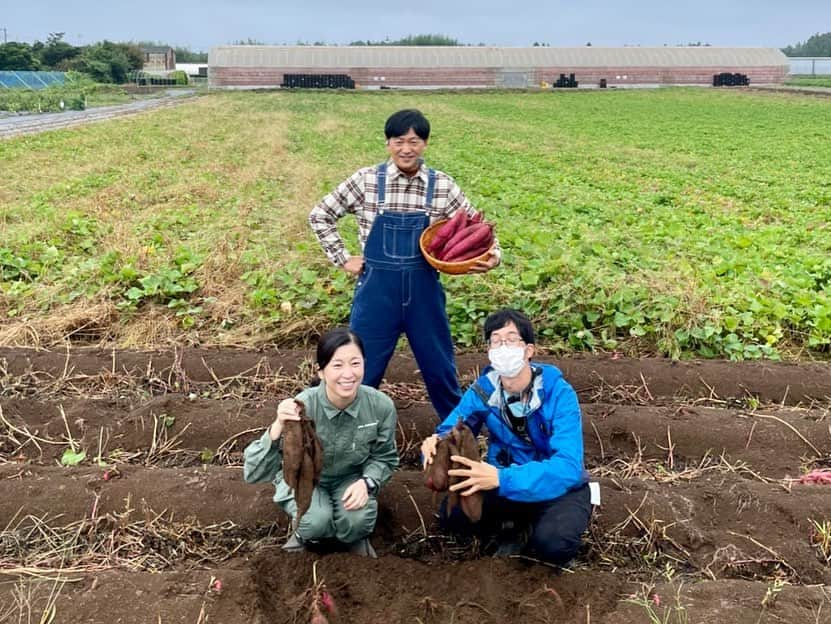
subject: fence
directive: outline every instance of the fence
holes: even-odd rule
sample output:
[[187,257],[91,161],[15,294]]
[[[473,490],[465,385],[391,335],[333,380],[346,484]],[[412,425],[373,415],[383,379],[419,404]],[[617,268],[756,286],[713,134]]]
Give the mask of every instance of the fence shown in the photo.
[[0,89],[9,88],[42,89],[52,85],[62,85],[65,81],[65,74],[61,72],[35,71],[16,71],[4,70],[0,72]]
[[831,76],[831,57],[790,57],[789,62],[790,67],[789,72],[792,75],[828,76]]

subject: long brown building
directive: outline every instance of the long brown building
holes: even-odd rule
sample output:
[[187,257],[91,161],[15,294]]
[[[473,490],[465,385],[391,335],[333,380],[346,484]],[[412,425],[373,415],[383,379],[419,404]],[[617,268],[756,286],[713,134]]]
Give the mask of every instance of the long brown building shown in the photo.
[[788,58],[777,48],[660,47],[655,48],[633,47],[612,48],[592,47],[566,48],[539,47],[523,48],[484,47],[310,46],[223,46],[214,48],[209,53],[209,85],[218,88],[274,88],[288,85],[287,76],[345,76],[359,88],[529,88],[555,84],[562,74],[568,77],[573,74],[580,87],[597,87],[603,80],[607,86],[711,85],[715,74],[737,73],[746,75],[751,84],[781,84],[788,72]]

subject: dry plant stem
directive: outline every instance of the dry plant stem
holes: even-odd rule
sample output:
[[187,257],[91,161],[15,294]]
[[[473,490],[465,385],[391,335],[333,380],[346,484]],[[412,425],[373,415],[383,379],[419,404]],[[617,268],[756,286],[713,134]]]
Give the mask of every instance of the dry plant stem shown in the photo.
[[751,427],[745,447],[745,451],[749,448],[757,423],[756,421],[753,421]]
[[261,433],[266,429],[262,427],[257,427],[248,429],[233,435],[220,444],[217,450],[216,455],[220,462],[220,463],[230,465],[232,461],[227,457],[232,447],[236,440],[252,433]]
[[776,563],[778,563],[788,569],[795,579],[800,579],[799,575],[793,567],[780,555],[772,549],[763,544],[751,536],[744,535],[733,531],[728,531],[729,534],[734,536],[743,538],[748,540],[758,547],[764,550],[773,556]]
[[600,449],[601,457],[601,461],[605,461],[605,454],[602,440],[598,430],[596,426],[592,420],[591,424],[598,441]]
[[774,420],[784,425],[790,429],[810,448],[811,448],[817,457],[821,457],[824,455],[820,451],[791,424],[776,416],[756,413],[743,413],[740,415],[755,418],[762,418]]
[[159,461],[166,455],[171,455],[181,451],[176,448],[179,444],[183,435],[189,428],[192,423],[187,423],[176,435],[169,439],[167,436],[167,428],[164,423],[164,415],[154,415],[153,432],[151,446],[144,461],[145,465],[150,466],[155,461]]
[[714,389],[714,387],[709,385],[700,375],[698,380],[708,389],[709,393],[709,400],[719,400],[718,396]]
[[38,449],[41,457],[43,453],[39,443],[63,446],[66,442],[51,440],[36,436],[24,428],[22,429],[14,426],[6,419],[3,413],[2,406],[0,406],[0,422],[10,431],[29,438],[26,442],[21,443],[11,436],[9,436],[12,441],[19,446],[14,450],[15,454],[29,442],[33,443]]
[[409,487],[406,487],[407,494],[413,505],[419,518],[422,532],[423,536],[427,538],[428,534],[425,522],[421,512],[417,504],[410,491]]
[[25,516],[14,526],[0,533],[0,542],[19,545],[17,553],[11,553],[0,562],[0,573],[39,576],[70,573],[81,573],[116,568],[153,571],[168,569],[180,562],[191,561],[201,565],[218,564],[229,559],[242,550],[250,551],[259,547],[278,543],[279,538],[271,535],[271,529],[244,529],[229,521],[202,527],[167,519],[164,513],[156,514],[145,508],[145,519],[138,521],[130,521],[133,510],[128,507],[125,512],[98,516],[94,508],[90,517],[64,526],[51,526],[45,517]]
[[640,376],[643,386],[643,388],[646,393],[648,398],[651,402],[655,400],[649,389],[645,379],[642,372],[641,374],[640,372]]
[[208,620],[206,609],[205,610],[206,604],[204,600],[201,604],[200,611],[196,624],[207,624]]
[[[399,456],[404,457],[417,448],[418,448],[418,441],[414,435],[408,438],[400,420],[397,421],[397,426],[401,436],[401,443],[399,446]],[[411,423],[411,427],[414,434],[418,434],[414,423]]]
[[494,618],[494,614],[486,608],[480,604],[475,602],[469,601],[458,601],[454,607],[451,613],[450,624],[454,624],[456,613],[460,608],[467,607],[471,607],[476,608],[482,611],[492,618]]

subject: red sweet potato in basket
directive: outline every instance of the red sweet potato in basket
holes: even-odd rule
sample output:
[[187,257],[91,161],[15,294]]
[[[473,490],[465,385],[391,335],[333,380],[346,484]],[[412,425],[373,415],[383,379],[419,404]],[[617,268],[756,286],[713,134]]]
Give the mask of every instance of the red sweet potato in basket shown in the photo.
[[444,225],[439,228],[428,247],[428,251],[434,255],[443,248],[445,244],[454,234],[465,226],[468,218],[465,209],[459,209]]
[[439,228],[427,247],[427,251],[433,258],[446,262],[459,262],[473,258],[486,252],[494,243],[493,224],[485,221],[482,212],[477,212],[471,217],[465,210],[458,210],[448,221]]

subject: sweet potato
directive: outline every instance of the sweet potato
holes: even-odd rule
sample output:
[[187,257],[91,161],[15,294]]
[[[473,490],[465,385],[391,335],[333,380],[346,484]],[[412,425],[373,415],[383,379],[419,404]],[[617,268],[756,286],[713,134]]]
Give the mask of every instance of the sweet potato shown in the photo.
[[301,421],[288,421],[284,424],[282,436],[283,442],[283,477],[287,484],[296,491],[302,466],[302,460],[304,452],[303,439],[303,431]]
[[442,492],[447,490],[449,478],[447,472],[450,466],[450,448],[448,438],[438,440],[436,449],[436,453],[431,463],[428,465],[425,477],[425,483],[427,487],[436,492]]
[[464,209],[460,209],[440,228],[439,228],[431,242],[428,246],[428,250],[431,254],[435,255],[450,238],[458,231],[466,225],[468,216]]
[[448,241],[443,250],[443,260],[448,261],[453,257],[459,255],[465,251],[477,247],[490,238],[492,238],[492,225],[487,223],[479,223],[471,226],[457,233]]
[[[458,454],[469,459],[476,461],[480,461],[479,449],[477,441],[472,432],[468,427],[463,425],[460,429],[457,424],[456,434]],[[463,513],[473,522],[477,522],[481,519],[483,502],[483,495],[481,491],[468,496],[460,496],[460,502]]]
[[470,236],[471,228],[479,228],[483,224],[475,224],[471,226],[466,226],[456,230],[452,236],[447,241],[442,248],[441,254],[443,258],[447,256],[449,251],[460,241]]
[[494,238],[490,233],[486,238],[473,246],[465,249],[463,244],[457,245],[456,249],[444,255],[444,261],[451,262],[458,262],[466,260],[482,254],[487,251],[493,246]]
[[474,258],[483,254],[491,248],[493,244],[493,240],[491,239],[485,244],[475,248],[462,252],[459,254],[446,258],[446,262],[462,262]]
[[301,517],[309,508],[314,488],[319,482],[323,466],[323,451],[322,446],[316,434],[315,425],[313,421],[306,417],[305,408],[302,402],[296,401],[300,409],[300,421],[286,421],[283,431],[283,477],[287,484],[293,489],[297,510],[295,517],[295,527],[299,522]]
[[[447,436],[439,441],[434,458],[429,466],[425,481],[427,486],[438,492],[447,490],[450,486],[463,481],[465,477],[449,476],[447,471],[453,468],[464,468],[462,464],[450,461],[450,455],[460,455],[475,461],[480,461],[478,446],[476,439],[469,427],[460,419]],[[483,499],[482,493],[478,492],[468,496],[464,496],[452,491],[448,493],[447,510],[448,514],[459,505],[463,513],[473,522],[477,522],[481,519]]]
[[294,492],[294,496],[297,507],[295,521],[299,524],[300,520],[310,506],[315,485],[314,470],[314,460],[308,453],[304,453],[302,459],[302,463],[297,486]]

